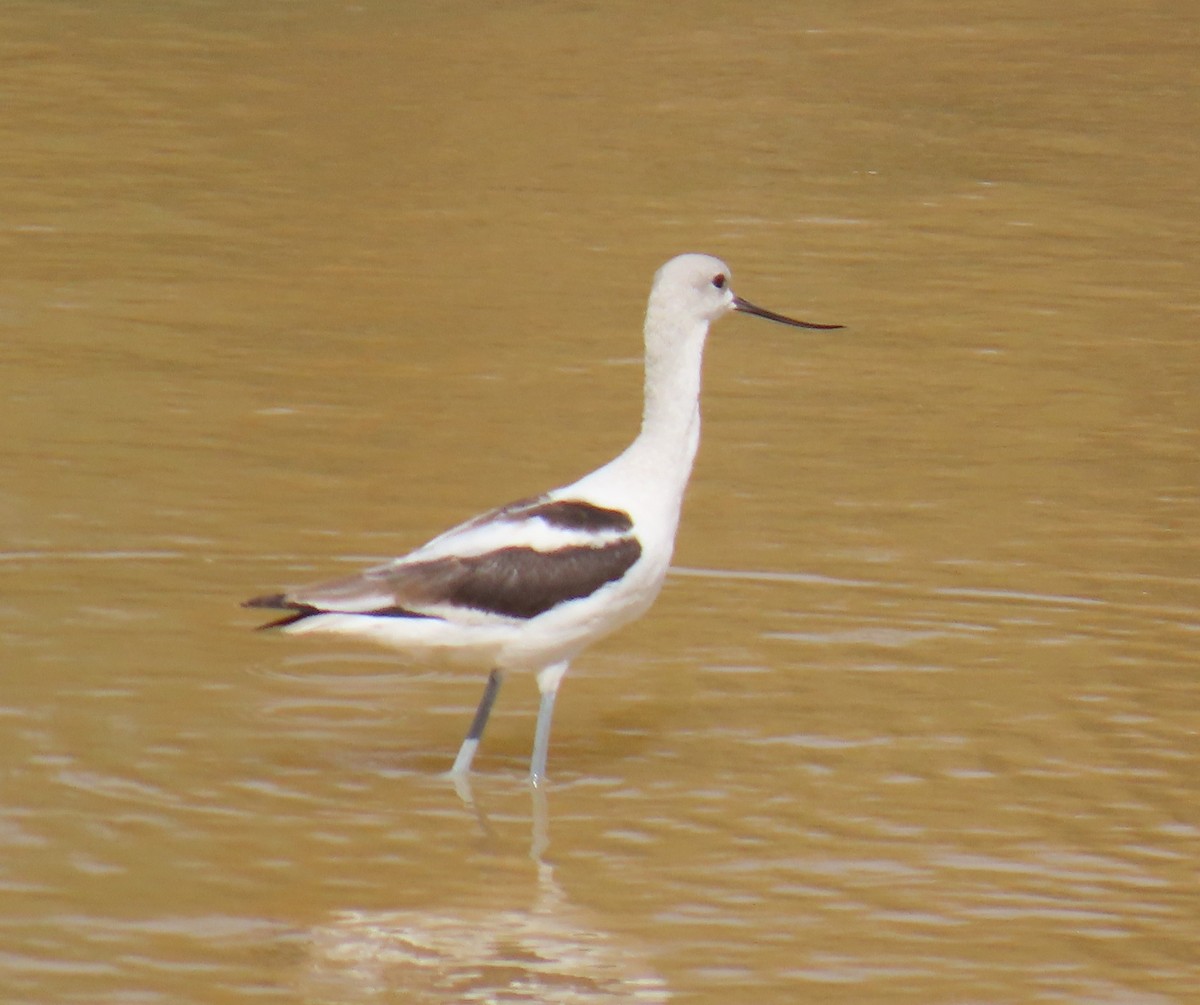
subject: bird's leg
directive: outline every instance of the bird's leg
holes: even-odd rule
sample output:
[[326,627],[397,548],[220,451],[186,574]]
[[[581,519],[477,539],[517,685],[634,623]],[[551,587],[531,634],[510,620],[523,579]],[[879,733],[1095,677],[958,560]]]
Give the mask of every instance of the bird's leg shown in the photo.
[[535,788],[546,781],[546,767],[550,729],[557,689],[542,692],[536,728],[534,746],[530,769],[530,782]]
[[555,701],[558,687],[569,665],[565,662],[545,668],[538,675],[538,681],[541,697],[530,769],[530,782],[535,788],[546,781],[546,766],[550,731]]
[[502,672],[497,669],[492,669],[489,674],[485,688],[469,729],[449,774],[457,776],[465,776],[468,772],[486,726],[502,680]]

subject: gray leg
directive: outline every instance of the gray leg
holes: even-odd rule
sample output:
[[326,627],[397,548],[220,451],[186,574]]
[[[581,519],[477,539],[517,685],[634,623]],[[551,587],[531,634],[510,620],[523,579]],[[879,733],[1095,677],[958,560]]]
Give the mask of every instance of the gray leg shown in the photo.
[[535,788],[546,781],[546,767],[550,730],[557,690],[556,688],[542,692],[535,734],[535,739],[530,771],[530,782]]
[[546,766],[551,724],[556,696],[559,685],[569,666],[567,661],[544,668],[537,677],[541,698],[536,728],[534,746],[530,770],[530,781],[535,788],[546,780]]
[[450,773],[454,775],[462,776],[468,773],[474,756],[487,723],[502,680],[501,672],[493,668],[489,674],[486,686],[467,734],[461,746]]

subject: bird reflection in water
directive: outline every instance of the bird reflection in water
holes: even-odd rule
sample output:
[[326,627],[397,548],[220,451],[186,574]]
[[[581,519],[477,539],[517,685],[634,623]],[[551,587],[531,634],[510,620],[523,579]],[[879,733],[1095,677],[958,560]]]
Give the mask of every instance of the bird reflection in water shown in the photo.
[[[554,868],[544,857],[549,845],[548,810],[545,791],[534,791],[531,849],[535,882],[531,905],[489,908],[474,905],[461,909],[341,911],[312,932],[305,991],[321,1000],[353,1001],[385,995],[405,1001],[555,1002],[570,1005],[619,1002],[660,1003],[671,997],[664,979],[653,971],[643,950],[601,929],[594,914],[571,903],[554,876]],[[490,839],[495,833],[464,780],[457,780],[456,789]]]

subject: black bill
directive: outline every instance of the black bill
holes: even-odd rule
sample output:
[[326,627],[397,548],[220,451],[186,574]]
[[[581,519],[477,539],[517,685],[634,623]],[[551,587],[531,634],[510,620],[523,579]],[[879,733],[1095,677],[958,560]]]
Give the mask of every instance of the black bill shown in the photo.
[[839,329],[845,326],[834,324],[818,324],[805,322],[784,316],[757,306],[736,295],[733,299],[733,305],[735,310],[760,317],[777,323],[809,329],[828,330]]

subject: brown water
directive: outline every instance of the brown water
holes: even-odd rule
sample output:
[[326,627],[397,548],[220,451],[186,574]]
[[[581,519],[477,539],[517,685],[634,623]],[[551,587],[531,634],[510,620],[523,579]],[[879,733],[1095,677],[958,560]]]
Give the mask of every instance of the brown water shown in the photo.
[[[0,453],[0,1000],[10,1003],[610,1001],[1187,1003],[1200,1000],[1200,354],[1197,279],[1200,29],[1191,3],[726,4],[71,3],[29,0],[0,8]],[[524,782],[536,697],[530,680],[509,682],[481,753],[470,806],[444,780],[483,676],[435,671],[347,643],[256,635],[240,598],[401,552],[481,508],[574,478],[624,446],[639,415],[641,312],[653,269],[684,249],[723,255],[743,296],[847,331],[804,335],[738,318],[717,326],[707,354],[705,436],[676,553],[679,568],[651,615],[580,659],[558,703],[542,860],[529,857],[538,810]]]

